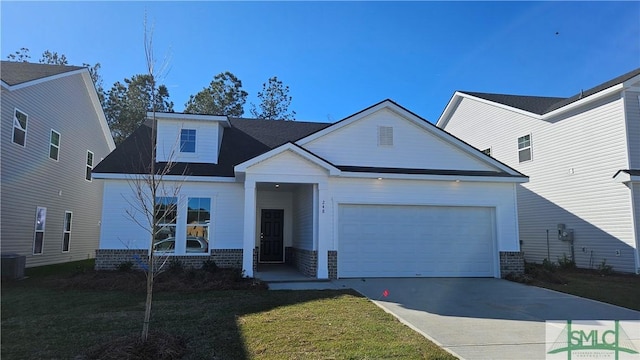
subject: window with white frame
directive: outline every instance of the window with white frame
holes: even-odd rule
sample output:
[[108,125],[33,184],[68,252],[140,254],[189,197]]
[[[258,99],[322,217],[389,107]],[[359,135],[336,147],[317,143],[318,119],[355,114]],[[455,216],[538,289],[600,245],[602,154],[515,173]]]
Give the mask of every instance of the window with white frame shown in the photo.
[[211,209],[211,198],[188,198],[187,215],[186,253],[208,253],[209,249],[209,233]]
[[165,252],[175,252],[177,216],[177,197],[158,197],[155,199],[154,220],[155,227],[154,232],[154,250]]
[[62,250],[62,252],[68,252],[70,249],[70,238],[71,234],[72,218],[72,212],[70,211],[65,211],[65,214],[63,227]]
[[[182,210],[178,211],[178,199],[175,197],[158,197],[156,200],[155,220],[157,225],[154,235],[154,250],[165,253],[186,254],[209,254],[209,238],[211,223],[211,206],[212,202],[211,198],[201,197],[192,197],[186,198],[186,210],[181,206]],[[185,232],[177,233],[177,228],[186,229]]]
[[487,148],[487,149],[482,150],[482,153],[487,154],[485,155],[491,156],[491,148]]
[[54,160],[58,161],[59,157],[60,141],[60,133],[54,130],[51,130],[50,138],[49,157]]
[[518,152],[519,162],[523,162],[528,161],[532,159],[531,140],[531,136],[530,134],[518,138]]
[[14,143],[19,144],[17,145],[25,146],[26,140],[27,128],[28,118],[27,114],[24,113],[17,109],[15,109],[13,119],[13,133],[12,138]]
[[46,215],[47,209],[44,207],[37,207],[35,223],[34,239],[33,246],[33,254],[38,255],[43,253],[44,237],[46,221]]
[[92,177],[92,172],[94,160],[94,155],[91,151],[87,151],[86,164],[86,169],[85,178],[87,181],[91,181]]
[[181,129],[180,142],[180,152],[195,153],[196,147],[196,129]]
[[393,146],[393,127],[389,126],[378,126],[378,146]]

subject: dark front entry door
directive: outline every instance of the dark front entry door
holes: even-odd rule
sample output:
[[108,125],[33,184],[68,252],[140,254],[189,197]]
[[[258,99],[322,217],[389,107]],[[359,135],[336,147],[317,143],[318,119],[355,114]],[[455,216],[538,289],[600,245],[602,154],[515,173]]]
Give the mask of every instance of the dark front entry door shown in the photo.
[[284,261],[283,256],[283,210],[279,209],[263,209],[261,213],[260,251],[260,261],[265,262],[280,262]]

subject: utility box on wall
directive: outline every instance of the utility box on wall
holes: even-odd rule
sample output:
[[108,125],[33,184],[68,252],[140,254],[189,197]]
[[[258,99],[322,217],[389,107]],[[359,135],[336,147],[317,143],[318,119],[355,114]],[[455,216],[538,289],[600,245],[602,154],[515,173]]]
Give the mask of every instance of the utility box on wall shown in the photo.
[[1,265],[1,275],[2,279],[20,279],[24,277],[25,266],[26,262],[26,257],[22,255],[14,254],[2,254],[0,259]]
[[574,238],[574,230],[572,229],[567,229],[564,224],[559,224],[557,225],[558,233],[558,239],[561,241],[566,241],[573,242]]

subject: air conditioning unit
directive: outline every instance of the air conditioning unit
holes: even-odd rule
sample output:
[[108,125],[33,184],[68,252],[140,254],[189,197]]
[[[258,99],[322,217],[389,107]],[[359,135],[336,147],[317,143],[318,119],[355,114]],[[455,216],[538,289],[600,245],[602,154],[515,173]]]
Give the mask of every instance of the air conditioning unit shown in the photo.
[[26,258],[25,256],[16,254],[0,254],[1,272],[1,277],[4,279],[20,279],[24,277]]

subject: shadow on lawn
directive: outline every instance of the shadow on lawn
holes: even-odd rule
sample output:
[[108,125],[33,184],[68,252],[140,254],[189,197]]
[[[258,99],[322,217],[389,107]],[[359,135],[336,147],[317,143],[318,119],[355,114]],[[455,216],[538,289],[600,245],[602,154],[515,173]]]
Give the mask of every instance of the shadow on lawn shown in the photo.
[[[154,333],[153,341],[145,345],[138,341],[144,310],[144,274],[139,272],[103,271],[83,270],[64,274],[36,276],[21,282],[11,283],[3,282],[3,290],[20,287],[24,292],[31,288],[63,290],[63,295],[70,303],[81,302],[83,307],[67,310],[63,307],[56,315],[56,322],[73,323],[72,329],[82,328],[82,334],[74,334],[74,329],[64,335],[73,338],[78,337],[78,342],[65,345],[53,345],[49,354],[30,353],[29,358],[48,357],[75,357],[79,359],[118,359],[122,358],[139,359],[247,359],[251,358],[242,327],[243,317],[305,302],[338,297],[346,294],[361,296],[350,290],[332,291],[268,291],[265,284],[257,280],[239,278],[236,273],[223,270],[213,273],[186,270],[173,273],[167,272],[160,275],[155,286],[151,328]],[[24,304],[25,309],[13,309],[5,316],[15,312],[19,317],[31,306],[46,308],[48,302],[44,299],[38,299],[39,303]],[[46,336],[39,335],[43,344],[58,343],[56,335]],[[33,333],[25,338],[36,336],[37,329],[25,327],[24,331]]]

